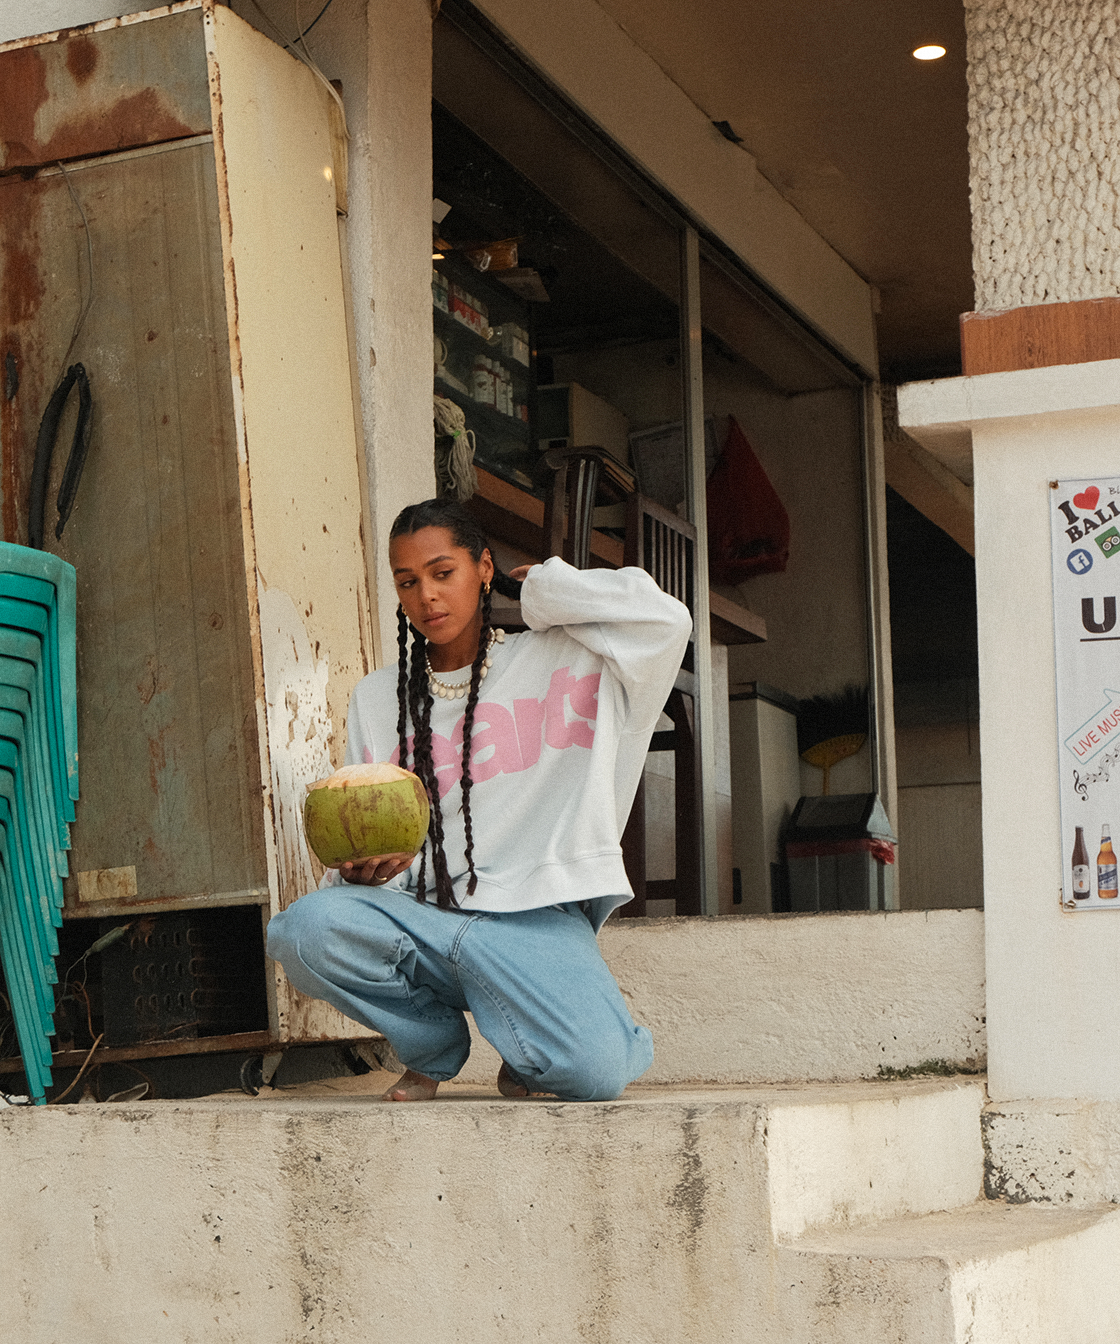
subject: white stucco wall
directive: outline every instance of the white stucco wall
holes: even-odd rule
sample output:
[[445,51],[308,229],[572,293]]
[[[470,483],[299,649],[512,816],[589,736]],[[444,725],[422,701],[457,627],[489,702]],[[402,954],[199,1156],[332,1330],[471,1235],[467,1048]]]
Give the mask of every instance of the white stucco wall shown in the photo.
[[1059,827],[1049,481],[1116,474],[1116,443],[1120,429],[1120,362],[1101,362],[949,380],[900,390],[900,421],[931,450],[970,441],[975,482],[984,876],[990,1093],[994,1101],[1049,1098],[1120,1099],[1120,1039],[1113,1027],[1111,1010],[1120,966],[1120,920],[1103,915],[1064,913],[1059,904],[1063,864]]
[[135,12],[139,6],[115,0],[7,0],[0,10],[0,42],[57,30],[64,27],[78,26]]
[[1032,1202],[1079,1207],[1120,1203],[1120,1103],[1113,1101],[1035,1101],[993,1102],[985,1108],[982,1118],[986,1156],[986,1190],[989,1197],[1019,1203]]
[[1056,478],[1106,476],[1116,472],[1120,408],[1032,418],[974,429],[985,900],[988,953],[988,1009],[991,1095],[997,1100],[1034,1097],[1120,1098],[1120,1044],[1108,1006],[1115,998],[1120,950],[1120,921],[1061,912],[1059,902],[1062,868],[1058,791],[1053,616],[1051,588],[1049,480]]
[[1061,0],[1041,6],[1032,0],[965,0],[969,64],[969,125],[976,309],[993,309],[1048,302],[1090,299],[1120,294],[1120,250],[1116,242],[1120,216],[1120,183],[1114,170],[1120,127],[1120,4],[1115,0]]

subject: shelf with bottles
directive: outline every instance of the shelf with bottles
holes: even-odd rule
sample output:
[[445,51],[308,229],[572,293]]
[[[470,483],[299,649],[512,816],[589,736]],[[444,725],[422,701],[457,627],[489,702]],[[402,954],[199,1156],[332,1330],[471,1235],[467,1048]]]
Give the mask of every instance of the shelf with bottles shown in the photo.
[[463,259],[452,254],[435,262],[433,269],[434,391],[459,406],[475,438],[476,462],[522,488],[531,489],[538,452],[531,426],[535,418],[535,384],[532,364],[531,313],[529,305],[493,277],[476,271]]
[[526,426],[524,433],[528,435],[530,378],[529,369],[513,362],[503,353],[500,327],[490,342],[463,327],[436,308],[434,314],[435,357],[434,362],[436,381],[445,383],[478,404]]

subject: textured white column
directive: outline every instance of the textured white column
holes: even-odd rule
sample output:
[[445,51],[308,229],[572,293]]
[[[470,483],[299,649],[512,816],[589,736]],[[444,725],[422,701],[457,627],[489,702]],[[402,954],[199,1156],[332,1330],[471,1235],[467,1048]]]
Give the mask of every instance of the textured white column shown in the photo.
[[1120,0],[965,0],[969,66],[969,122],[976,310],[1120,296]]

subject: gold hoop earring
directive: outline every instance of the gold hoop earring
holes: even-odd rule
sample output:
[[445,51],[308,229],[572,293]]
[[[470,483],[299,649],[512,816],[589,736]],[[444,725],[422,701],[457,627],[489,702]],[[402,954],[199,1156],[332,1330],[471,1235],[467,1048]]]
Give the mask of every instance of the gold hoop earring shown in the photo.
[[484,588],[483,590],[485,595],[490,595],[491,585],[489,581],[484,584]]

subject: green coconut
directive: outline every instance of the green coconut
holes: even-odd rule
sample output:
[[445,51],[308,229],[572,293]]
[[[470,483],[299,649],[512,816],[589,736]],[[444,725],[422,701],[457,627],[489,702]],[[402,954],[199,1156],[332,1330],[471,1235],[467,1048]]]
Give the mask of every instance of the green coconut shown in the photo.
[[310,847],[326,867],[337,868],[343,863],[393,855],[415,855],[422,845],[428,829],[430,810],[426,791],[417,776],[388,762],[347,766],[309,787],[304,809],[305,832]]

